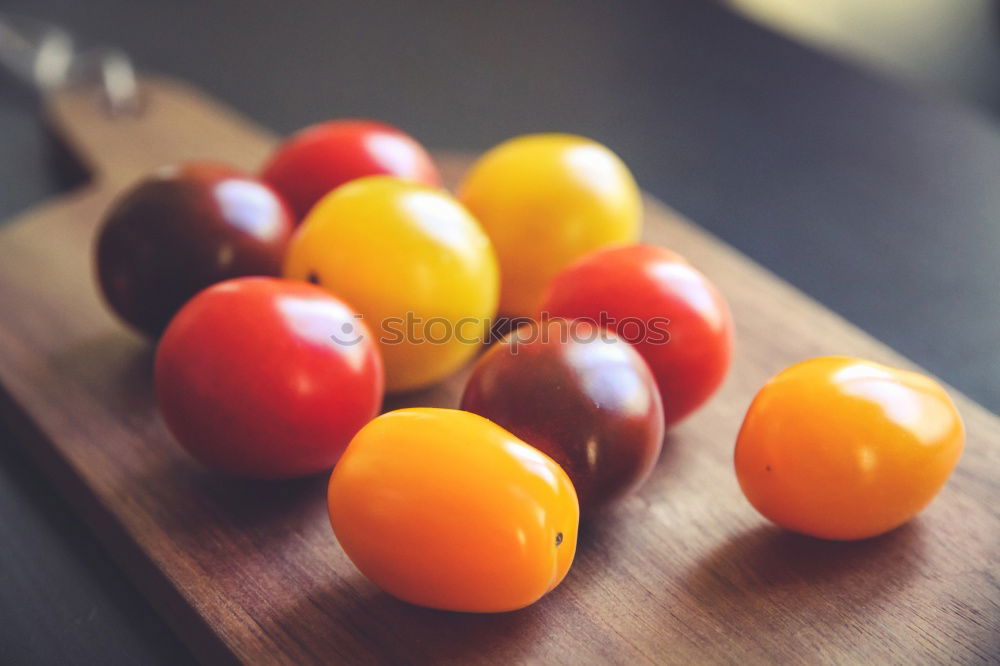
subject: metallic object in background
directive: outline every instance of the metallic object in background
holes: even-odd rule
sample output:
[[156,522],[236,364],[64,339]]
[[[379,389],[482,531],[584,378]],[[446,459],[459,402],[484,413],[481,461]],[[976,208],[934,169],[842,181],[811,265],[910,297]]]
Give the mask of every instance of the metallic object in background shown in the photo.
[[0,65],[5,67],[27,84],[43,93],[74,85],[99,84],[110,114],[136,114],[140,109],[140,96],[135,71],[130,59],[120,50],[107,47],[97,47],[85,50],[77,50],[70,34],[59,27],[28,18],[0,14]]

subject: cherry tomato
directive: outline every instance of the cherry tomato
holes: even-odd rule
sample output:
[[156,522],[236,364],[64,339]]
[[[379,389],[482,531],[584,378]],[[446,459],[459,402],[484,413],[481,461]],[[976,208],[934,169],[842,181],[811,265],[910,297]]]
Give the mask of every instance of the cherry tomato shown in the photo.
[[415,389],[436,382],[457,369],[477,351],[497,307],[498,278],[496,260],[488,238],[464,208],[443,191],[386,177],[365,177],[333,191],[316,206],[292,238],[285,264],[285,277],[314,282],[334,292],[360,311],[378,337],[386,364],[387,388],[392,391]]
[[300,131],[281,144],[262,171],[262,177],[285,197],[300,221],[323,196],[346,182],[370,175],[387,175],[436,187],[440,185],[439,173],[427,151],[409,135],[392,126],[368,120],[338,120],[311,126]]
[[573,486],[563,470],[550,458],[481,416],[457,410],[418,408],[389,412],[368,423],[354,438],[330,477],[328,498],[331,523],[342,548],[363,574],[389,594],[413,604],[452,611],[497,612],[519,609],[536,601],[563,581],[575,554],[579,509]]
[[739,483],[748,500],[762,515],[786,529],[821,538],[840,540],[862,539],[882,534],[908,521],[934,498],[956,465],[964,445],[964,427],[955,406],[943,388],[927,376],[855,358],[825,357],[798,363],[775,376],[758,393],[748,411],[735,446],[735,467]]
[[278,275],[293,223],[286,206],[268,186],[232,167],[208,163],[190,163],[160,170],[128,191],[110,210],[99,233],[96,248],[97,277],[107,303],[125,321],[150,337],[157,337],[180,307],[203,288],[226,279],[251,275]]
[[690,265],[679,255],[663,248],[644,244],[596,251],[562,271],[550,284],[540,306],[541,311],[555,317],[588,319],[611,328],[637,349],[649,366],[656,380],[662,397],[666,423],[669,427],[688,415],[709,398],[723,380],[731,360],[732,326],[728,307],[723,297],[707,278]]
[[235,475],[259,478],[288,478],[331,469],[355,433],[379,411],[383,393],[382,362],[363,324],[347,305],[315,286],[272,278],[243,278],[223,282],[202,292],[184,306],[171,322],[158,346],[155,362],[155,383],[158,405],[165,422],[182,446],[204,465]]
[[660,454],[664,432],[663,410],[656,384],[645,362],[631,346],[612,333],[582,321],[556,319],[540,324],[525,324],[488,350],[477,362],[463,393],[462,408],[486,417],[555,459],[570,476],[578,495],[583,516],[638,486],[648,476]]
[[512,139],[492,149],[477,161],[461,185],[459,197],[482,224],[495,245],[500,263],[502,281],[500,311],[509,316],[531,316],[545,286],[554,275],[573,260],[604,246],[633,242],[638,239],[641,226],[641,200],[638,188],[630,172],[617,156],[601,144],[581,137],[561,134],[537,134]]

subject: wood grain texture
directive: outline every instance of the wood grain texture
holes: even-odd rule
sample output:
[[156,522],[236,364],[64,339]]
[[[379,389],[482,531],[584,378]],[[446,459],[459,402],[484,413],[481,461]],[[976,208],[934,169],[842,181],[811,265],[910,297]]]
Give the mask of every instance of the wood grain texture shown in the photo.
[[[829,543],[791,535],[769,525],[743,500],[730,464],[735,435],[752,394],[771,374],[796,361],[822,354],[851,354],[911,367],[904,359],[652,199],[647,201],[646,240],[679,250],[716,282],[732,304],[737,336],[737,360],[723,388],[704,409],[669,434],[662,459],[648,484],[595,523],[583,526],[578,557],[566,581],[541,603],[504,615],[462,615],[410,607],[383,594],[356,571],[336,544],[324,512],[325,475],[289,483],[244,482],[220,477],[193,464],[170,438],[155,411],[151,388],[151,347],[114,321],[99,302],[91,274],[91,242],[102,211],[121,188],[150,169],[182,159],[210,158],[256,168],[275,138],[180,83],[147,79],[145,114],[136,118],[108,118],[90,91],[67,92],[51,101],[53,125],[96,173],[92,186],[27,213],[0,231],[0,405],[57,483],[104,539],[120,563],[205,661],[239,660],[256,663],[405,662],[699,663],[704,662],[970,662],[1000,660],[1000,481],[1000,420],[953,390],[968,430],[967,449],[948,487],[917,520],[883,537],[858,543]],[[406,405],[456,405],[464,372],[435,389],[387,400],[386,409]],[[460,157],[441,155],[450,183],[468,162]]]

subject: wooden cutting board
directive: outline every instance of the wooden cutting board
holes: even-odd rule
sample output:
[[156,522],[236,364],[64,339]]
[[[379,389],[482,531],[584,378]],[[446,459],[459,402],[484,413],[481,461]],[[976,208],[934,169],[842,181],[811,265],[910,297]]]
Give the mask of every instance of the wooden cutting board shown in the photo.
[[[157,416],[151,392],[151,346],[120,326],[101,306],[92,278],[91,245],[100,216],[117,192],[155,166],[186,159],[211,157],[255,169],[274,144],[274,136],[183,84],[147,78],[142,116],[110,118],[92,90],[61,93],[50,101],[52,125],[95,174],[90,186],[32,210],[0,229],[0,374],[3,414],[127,572],[204,661],[286,662],[519,662],[594,663],[987,661],[999,659],[1000,420],[953,390],[968,429],[967,449],[947,488],[917,520],[883,537],[858,543],[828,543],[784,533],[759,517],[741,495],[730,463],[735,435],[752,394],[770,375],[792,363],[815,355],[850,354],[909,367],[898,355],[653,199],[647,200],[646,240],[679,250],[716,282],[732,304],[736,324],[737,358],[725,386],[704,409],[668,435],[661,462],[644,488],[582,531],[578,557],[566,581],[544,600],[522,611],[498,615],[463,615],[411,607],[380,592],[356,571],[336,543],[324,512],[325,475],[285,484],[231,480],[204,470],[184,456]],[[455,405],[464,375],[433,390],[388,401],[388,405]],[[460,156],[438,155],[451,183],[469,162]]]

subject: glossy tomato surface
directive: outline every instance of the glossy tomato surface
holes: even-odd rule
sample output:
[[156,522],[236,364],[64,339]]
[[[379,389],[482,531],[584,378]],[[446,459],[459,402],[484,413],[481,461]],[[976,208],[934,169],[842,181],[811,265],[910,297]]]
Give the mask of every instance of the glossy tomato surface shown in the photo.
[[283,255],[293,227],[289,210],[269,186],[232,167],[208,163],[190,163],[161,170],[126,192],[111,209],[100,228],[96,246],[97,279],[108,304],[123,320],[150,337],[157,337],[179,308],[203,288],[226,279],[243,276],[280,274]]
[[660,389],[667,426],[678,422],[705,402],[720,385],[729,367],[732,353],[732,324],[727,302],[712,283],[678,254],[664,248],[646,245],[634,245],[596,251],[562,271],[549,285],[539,310],[554,317],[583,318],[608,326],[636,348],[650,367]]
[[467,361],[478,349],[496,309],[498,294],[498,269],[492,246],[479,225],[459,203],[443,191],[387,177],[370,177],[351,182],[328,195],[312,211],[291,240],[283,274],[288,278],[313,282],[340,296],[358,310],[377,337],[385,360],[388,390],[396,391],[416,389],[441,380]]
[[856,358],[824,357],[799,363],[778,374],[761,389],[748,410],[735,448],[735,468],[740,485],[751,504],[767,518],[790,530],[817,537],[840,540],[860,539],[879,535],[905,523],[932,500],[951,474],[964,446],[964,426],[952,400],[938,383],[923,375]]
[[494,243],[500,260],[502,280],[500,311],[509,316],[531,316],[547,283],[566,265],[591,251],[610,245],[634,242],[640,235],[642,210],[639,190],[629,170],[615,154],[603,145],[582,137],[563,134],[538,134],[514,138],[490,150],[475,163],[459,189],[459,198],[481,223]]
[[549,455],[561,465],[574,483],[583,516],[628,492],[645,480],[659,457],[664,433],[663,411],[656,384],[645,362],[631,346],[612,333],[585,322],[558,319],[539,324],[525,324],[488,350],[477,362],[465,388],[461,408],[482,415]]
[[554,461],[485,418],[459,410],[419,408],[399,410],[378,416],[357,434],[331,475],[328,494],[330,517],[334,532],[348,556],[365,576],[391,595],[417,605],[453,611],[496,612],[518,609],[538,600],[563,580],[574,558],[579,517],[577,500],[571,481]]
[[390,125],[368,120],[337,120],[311,126],[300,131],[280,145],[263,170],[261,176],[285,197],[300,221],[323,196],[344,183],[369,175],[387,175],[435,187],[441,185],[437,169],[427,151],[409,135]]
[[245,278],[227,281],[204,290],[182,308],[170,324],[160,342],[155,358],[155,384],[158,406],[166,424],[184,448],[203,464],[230,474],[256,478],[285,478],[316,473],[332,467],[356,432],[379,411],[383,393],[382,361],[364,326],[347,305],[316,286],[273,278]]

